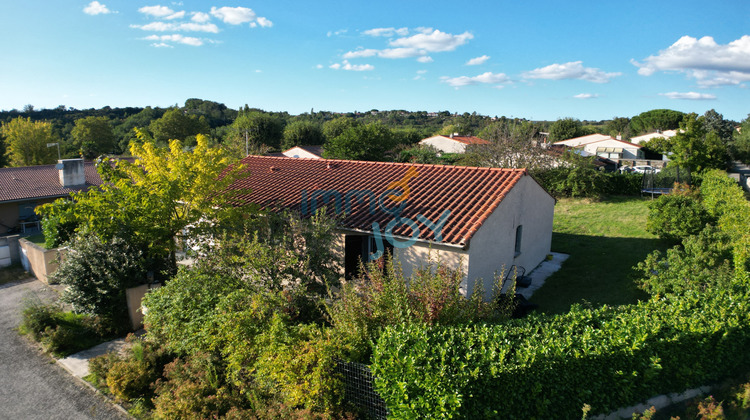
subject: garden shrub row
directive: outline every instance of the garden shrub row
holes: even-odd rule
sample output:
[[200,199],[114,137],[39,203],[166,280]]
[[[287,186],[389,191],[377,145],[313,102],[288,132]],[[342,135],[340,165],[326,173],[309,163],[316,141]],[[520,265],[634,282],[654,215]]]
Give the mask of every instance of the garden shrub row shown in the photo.
[[541,315],[500,325],[430,326],[408,325],[387,328],[381,336],[374,351],[372,369],[376,379],[376,388],[387,404],[391,415],[397,418],[572,418],[580,416],[583,404],[590,404],[594,413],[604,413],[662,393],[676,392],[715,381],[750,365],[750,295],[746,286],[734,284],[737,288],[707,292],[691,291],[679,296],[655,297],[638,305],[592,309],[574,306],[568,314],[553,316]]
[[556,197],[596,197],[604,195],[624,195],[633,196],[640,195],[643,176],[642,174],[612,173],[606,173],[587,166],[575,166],[571,167],[559,167],[536,172],[533,175],[548,192]]

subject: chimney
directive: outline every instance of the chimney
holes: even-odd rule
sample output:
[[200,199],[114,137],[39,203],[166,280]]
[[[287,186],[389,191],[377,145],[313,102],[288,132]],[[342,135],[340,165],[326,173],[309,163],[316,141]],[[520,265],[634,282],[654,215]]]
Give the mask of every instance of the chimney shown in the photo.
[[73,187],[82,186],[86,184],[83,159],[67,159],[59,160],[56,166],[59,171],[59,181],[63,187]]
[[622,138],[621,134],[618,134],[616,137],[617,140],[622,140]]

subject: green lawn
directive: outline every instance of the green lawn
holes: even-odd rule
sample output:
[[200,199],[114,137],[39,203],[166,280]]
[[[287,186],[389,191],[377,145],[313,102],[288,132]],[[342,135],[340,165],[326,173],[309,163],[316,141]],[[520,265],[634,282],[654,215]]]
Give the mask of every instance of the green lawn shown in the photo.
[[567,311],[572,304],[587,302],[595,306],[629,304],[648,298],[647,294],[638,289],[633,278],[633,267],[655,249],[665,250],[667,245],[645,230],[650,198],[628,197],[609,197],[598,201],[586,199],[560,199],[555,207],[554,228],[552,243],[552,251],[571,255],[559,271],[546,280],[545,284],[532,297],[531,301],[540,305],[540,310],[549,313],[561,313]]

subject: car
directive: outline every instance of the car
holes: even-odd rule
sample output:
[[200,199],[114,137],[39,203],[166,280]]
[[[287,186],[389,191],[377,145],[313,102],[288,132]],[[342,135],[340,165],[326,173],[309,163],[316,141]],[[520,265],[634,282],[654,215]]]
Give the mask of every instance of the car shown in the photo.
[[648,165],[639,165],[633,167],[633,172],[636,173],[659,173],[660,171],[661,170]]

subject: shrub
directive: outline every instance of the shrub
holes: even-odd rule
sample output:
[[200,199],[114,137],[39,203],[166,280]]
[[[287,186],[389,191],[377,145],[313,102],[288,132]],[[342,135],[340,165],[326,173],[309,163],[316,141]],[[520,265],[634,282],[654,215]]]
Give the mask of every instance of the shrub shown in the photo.
[[161,377],[165,366],[173,360],[173,355],[169,353],[158,343],[151,340],[145,340],[130,334],[126,339],[130,345],[125,355],[121,357],[114,355],[106,356],[106,358],[98,359],[90,366],[99,378],[104,379],[111,393],[120,400],[129,401],[141,399],[149,402],[153,394],[153,384]]
[[697,194],[689,190],[685,193],[675,193],[662,196],[649,204],[649,212],[646,229],[661,238],[677,243],[689,236],[699,233],[708,224],[715,221],[707,212]]
[[[345,285],[337,299],[333,300],[327,309],[336,335],[341,341],[347,357],[350,361],[368,362],[372,347],[383,328],[390,325],[431,323],[452,324],[502,319],[507,315],[494,299],[489,302],[483,302],[483,291],[478,280],[469,300],[464,298],[460,290],[463,274],[460,270],[453,270],[437,261],[418,268],[410,278],[405,278],[399,266],[387,255],[383,269],[374,264],[369,264],[362,277]],[[495,296],[502,289],[501,285],[496,285]]]
[[113,395],[120,400],[128,401],[149,393],[151,382],[155,379],[149,370],[148,366],[143,360],[129,359],[114,362],[110,367],[106,375],[106,382]]
[[129,328],[125,293],[125,289],[146,282],[146,272],[142,259],[143,254],[140,248],[121,238],[116,238],[105,244],[94,235],[80,235],[73,240],[65,259],[58,269],[50,278],[50,282],[58,282],[67,286],[61,298],[72,305],[75,311],[100,316],[117,330],[123,331]]
[[47,211],[43,215],[41,225],[45,240],[45,247],[48,249],[58,247],[74,238],[76,228],[78,227],[78,223],[73,212],[73,208],[74,202],[69,200],[61,199],[56,201],[54,205],[46,207]]
[[91,376],[88,378],[97,387],[103,387],[107,386],[107,376],[109,371],[114,364],[115,363],[121,360],[117,353],[110,352],[93,358],[89,360],[89,371]]
[[579,416],[583,405],[588,402],[595,413],[603,413],[661,393],[674,392],[711,382],[750,366],[750,294],[745,287],[741,292],[719,289],[708,293],[693,291],[666,299],[655,298],[629,307],[588,309],[575,305],[568,314],[554,316],[533,315],[529,318],[511,321],[502,325],[471,324],[459,326],[400,325],[386,328],[381,335],[374,350],[372,369],[377,390],[386,402],[391,415],[397,418],[571,418]]
[[234,407],[241,409],[245,407],[245,403],[235,390],[221,381],[221,373],[217,367],[219,363],[209,355],[199,353],[185,359],[177,359],[167,365],[164,370],[165,378],[156,382],[156,396],[154,400],[155,414],[157,418],[169,419],[178,418],[215,418],[224,414]]

